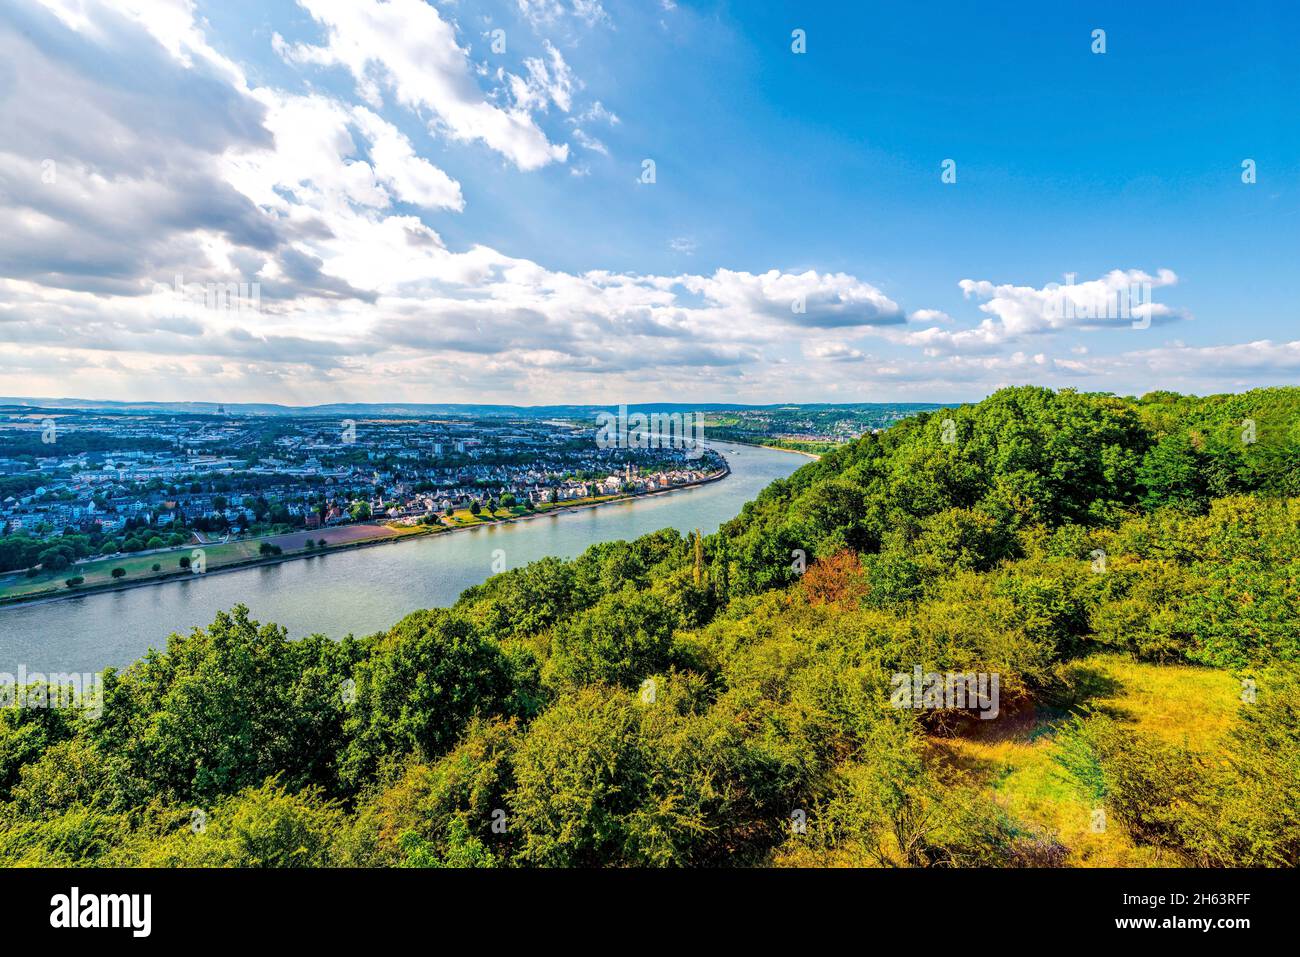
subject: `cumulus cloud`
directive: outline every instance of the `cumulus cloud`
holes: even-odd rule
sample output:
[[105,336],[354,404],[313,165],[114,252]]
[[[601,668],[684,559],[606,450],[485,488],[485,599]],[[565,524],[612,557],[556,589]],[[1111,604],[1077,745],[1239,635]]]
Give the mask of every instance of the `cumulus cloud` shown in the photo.
[[758,275],[721,269],[711,277],[684,277],[683,285],[726,307],[803,327],[832,328],[899,323],[904,321],[902,310],[896,303],[875,287],[845,273],[821,274],[812,269],[794,275],[774,269]]
[[[0,8],[0,84],[8,88],[0,104],[0,125],[11,133],[0,140],[0,275],[29,278],[50,285],[126,293],[139,290],[134,278],[144,273],[166,272],[203,259],[203,237],[221,236],[227,242],[270,251],[283,242],[275,223],[266,220],[250,202],[223,180],[219,158],[228,149],[252,149],[270,145],[262,106],[237,86],[229,68],[181,47],[179,55],[167,50],[137,18],[103,6],[85,3],[60,17],[36,4],[20,1]],[[195,123],[195,104],[205,104],[204,122]]]
[[914,311],[909,318],[915,324],[936,323],[927,328],[903,332],[890,336],[892,342],[923,348],[927,354],[965,353],[972,354],[997,352],[1004,346],[1030,337],[1068,330],[1138,329],[1192,318],[1187,311],[1154,301],[1155,290],[1176,285],[1179,277],[1170,269],[1160,269],[1153,275],[1139,269],[1114,269],[1097,279],[1076,284],[1070,276],[1064,284],[1050,283],[1040,288],[962,279],[957,283],[966,298],[983,300],[978,309],[988,316],[977,327],[953,330],[951,318],[939,311],[926,309]]
[[940,310],[932,309],[917,309],[907,315],[908,322],[920,324],[928,323],[944,325],[951,325],[953,321],[952,317]]
[[[381,108],[386,91],[407,109],[430,111],[437,119],[436,127],[459,141],[482,141],[524,171],[567,160],[568,146],[552,144],[525,107],[505,109],[493,104],[475,82],[466,50],[459,46],[453,26],[433,6],[421,0],[354,0],[348,3],[334,3],[329,0],[297,0],[327,34],[324,45],[290,44],[277,36],[277,50],[292,63],[346,67],[353,76],[359,95],[374,109]],[[563,81],[551,81],[545,90],[549,97],[568,100]]]
[[1186,318],[1186,314],[1149,299],[1154,290],[1176,285],[1179,277],[1170,269],[1160,269],[1154,276],[1139,269],[1113,269],[1098,279],[1077,283],[1069,275],[1065,284],[1051,283],[1038,288],[963,279],[958,284],[966,297],[988,300],[978,307],[995,318],[990,324],[991,334],[1007,338],[1072,327],[1097,328],[1131,325],[1135,319],[1172,320]]
[[[468,189],[421,152],[427,122],[446,153],[490,147],[523,172],[568,158],[536,124],[549,114],[582,150],[608,152],[595,135],[621,122],[598,100],[582,107],[583,85],[554,44],[495,75],[498,88],[484,92],[447,14],[419,0],[300,1],[319,37],[274,43],[301,81],[292,89],[251,84],[240,66],[212,47],[189,0],[15,0],[0,9],[0,121],[13,134],[0,145],[0,389],[11,394],[64,394],[70,381],[93,383],[96,394],[138,398],[219,397],[295,402],[433,397],[579,401],[719,395],[745,400],[916,395],[934,399],[937,381],[979,392],[1024,381],[1122,388],[1129,382],[1286,381],[1300,372],[1300,343],[1269,341],[1197,348],[1169,342],[1120,355],[1054,354],[1055,334],[1170,323],[1188,314],[1146,297],[1126,319],[1095,307],[1123,288],[1171,289],[1179,280],[1172,271],[1121,270],[1055,289],[962,279],[960,288],[982,317],[974,327],[931,307],[906,310],[877,286],[850,273],[809,269],[742,269],[691,260],[692,272],[662,275],[578,267],[564,270],[478,242],[457,216],[476,200]],[[229,309],[158,296],[157,285],[257,283],[253,308]],[[603,7],[554,1],[527,5],[537,17],[597,22]],[[698,255],[695,238],[654,232],[658,254]],[[317,65],[341,68],[345,90],[324,82]]]
[[522,111],[546,110],[551,103],[567,114],[571,110],[573,93],[580,84],[558,49],[548,40],[544,42],[546,58],[530,57],[523,60],[526,76],[506,74],[516,107]]
[[867,358],[865,353],[842,342],[821,342],[807,345],[803,353],[811,358],[840,362],[857,362]]

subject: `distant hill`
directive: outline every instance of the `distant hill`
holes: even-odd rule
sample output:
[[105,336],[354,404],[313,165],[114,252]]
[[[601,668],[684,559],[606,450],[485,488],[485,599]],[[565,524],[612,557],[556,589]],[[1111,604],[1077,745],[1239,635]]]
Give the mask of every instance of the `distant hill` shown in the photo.
[[[243,415],[337,416],[342,415],[411,415],[415,416],[446,415],[488,417],[537,418],[588,416],[600,411],[617,411],[618,405],[580,404],[524,406],[520,405],[439,403],[335,403],[307,406],[293,406],[263,403],[167,402],[130,402],[68,398],[0,397],[0,411],[77,410],[115,412],[159,412],[179,414],[217,414],[222,411]],[[628,404],[627,412],[709,412],[739,410],[797,410],[820,411],[836,409],[852,410],[895,409],[910,412],[939,408],[939,403],[778,403],[763,405],[731,403],[660,403]]]

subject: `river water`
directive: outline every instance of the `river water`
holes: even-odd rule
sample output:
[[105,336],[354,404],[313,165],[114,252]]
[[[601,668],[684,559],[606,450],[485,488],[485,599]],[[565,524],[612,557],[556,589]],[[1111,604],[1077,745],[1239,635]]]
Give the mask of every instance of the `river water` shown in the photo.
[[284,624],[292,637],[321,633],[336,638],[382,631],[413,610],[451,604],[464,589],[482,582],[493,573],[494,552],[501,551],[506,567],[517,567],[546,556],[575,557],[595,542],[631,539],[666,527],[712,533],[776,478],[785,477],[809,461],[803,456],[777,450],[715,442],[709,444],[726,456],[732,471],[726,479],[700,487],[503,525],[469,529],[444,535],[332,553],[281,563],[50,602],[0,608],[0,672],[16,673],[21,663],[31,672],[96,672],[107,666],[123,667],[153,648],[163,648],[170,633],[209,624],[218,612],[241,602],[248,605],[255,619]]

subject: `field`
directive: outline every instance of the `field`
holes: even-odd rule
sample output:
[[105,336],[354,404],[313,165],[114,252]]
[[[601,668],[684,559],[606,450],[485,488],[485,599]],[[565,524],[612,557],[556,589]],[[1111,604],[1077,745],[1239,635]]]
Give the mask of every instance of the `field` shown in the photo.
[[[998,802],[1014,817],[1052,832],[1069,850],[1067,866],[1178,866],[1176,859],[1153,848],[1136,848],[1122,827],[1111,820],[1103,831],[1093,831],[1091,804],[1078,795],[1053,757],[1055,730],[1068,715],[1065,709],[1009,716],[1007,721],[976,723],[965,736],[934,740],[935,756],[990,788]],[[1239,707],[1240,684],[1224,671],[1181,665],[1140,664],[1118,656],[1098,655],[1070,665],[1068,670],[1081,692],[1070,710],[1089,705],[1136,730],[1201,753],[1213,754]]]
[[[286,555],[307,554],[306,542],[325,540],[329,547],[429,533],[431,529],[419,526],[412,527],[392,526],[368,523],[314,530],[225,543],[194,544],[171,549],[133,555],[122,555],[86,561],[55,573],[43,572],[30,578],[21,572],[0,576],[0,600],[89,589],[118,582],[129,583],[173,577],[182,573],[181,558],[196,560],[196,551],[201,550],[208,570],[259,559],[262,544],[277,546]],[[65,583],[69,578],[84,577],[84,583],[70,589]],[[113,579],[112,570],[122,568],[126,574],[118,579]]]

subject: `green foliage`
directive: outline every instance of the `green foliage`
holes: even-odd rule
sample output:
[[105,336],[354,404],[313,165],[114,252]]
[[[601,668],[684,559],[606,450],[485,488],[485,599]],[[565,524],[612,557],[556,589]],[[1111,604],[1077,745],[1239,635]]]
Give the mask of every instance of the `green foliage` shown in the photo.
[[407,856],[400,866],[421,868],[491,868],[499,866],[497,859],[483,842],[469,833],[466,825],[458,819],[453,819],[449,827],[448,849],[442,857],[431,845],[413,832],[404,833],[399,844]]
[[667,665],[673,632],[680,620],[654,594],[627,585],[555,630],[551,663],[558,681],[576,685],[602,682],[627,686],[638,685],[645,676]]
[[627,862],[627,836],[621,820],[636,811],[645,786],[647,773],[638,744],[638,716],[632,699],[593,687],[560,699],[534,722],[515,759],[516,790],[512,793],[512,808],[522,823],[522,859],[535,865],[580,866]]
[[1197,754],[1124,728],[1117,720],[1102,714],[1077,716],[1057,733],[1055,759],[1086,798],[1099,803],[1140,843],[1169,848],[1193,865],[1228,867],[1263,866],[1296,866],[1300,859],[1300,670],[1290,667],[1260,674],[1258,700],[1243,702],[1239,721],[1230,729],[1221,762],[1209,762]]
[[[837,448],[764,491],[712,537],[665,531],[510,570],[466,591],[452,608],[414,612],[383,634],[336,642],[319,635],[295,641],[239,606],[106,680],[102,718],[53,709],[0,708],[0,864],[220,866],[710,866],[771,864],[903,866],[1059,866],[1077,851],[1049,823],[1017,817],[997,786],[979,782],[955,745],[979,741],[986,725],[1035,724],[1075,802],[1101,807],[1132,845],[1197,866],[1297,866],[1300,848],[1300,389],[1273,389],[1200,399],[1159,392],[1139,399],[1014,387],[973,405],[924,414]],[[1259,687],[1217,742],[1194,742],[1135,728],[1121,710],[1090,709],[1079,677],[1097,650],[1154,662],[1228,669]],[[982,723],[968,710],[891,708],[892,678],[914,670],[998,674],[1001,719]],[[16,535],[0,541],[0,562],[71,564],[101,547],[74,537],[36,551]]]
[[[353,642],[337,643],[318,635],[291,643],[282,627],[252,621],[247,608],[239,605],[230,613],[220,613],[210,628],[194,630],[189,636],[171,635],[166,653],[153,652],[106,684],[104,717],[88,726],[90,736],[103,751],[125,761],[125,779],[153,794],[181,801],[204,801],[263,783],[270,775],[281,774],[287,787],[297,788],[310,784],[336,786],[336,756],[341,748],[345,704],[339,690],[357,651]],[[118,800],[129,804],[133,798],[124,791]]]
[[138,864],[147,867],[263,867],[278,868],[330,866],[338,862],[337,840],[344,818],[337,806],[323,800],[315,788],[293,794],[269,781],[263,787],[248,789],[218,802],[202,819],[202,827],[195,826],[193,815],[170,833],[139,849]]
[[9,798],[13,787],[18,783],[20,775],[25,766],[38,759],[50,748],[69,739],[77,730],[73,713],[63,709],[41,708],[24,708],[7,706],[0,709],[0,797]]
[[515,705],[508,662],[499,645],[481,635],[473,623],[460,615],[439,609],[410,614],[371,647],[369,654],[355,669],[355,703],[349,709],[345,729],[348,741],[341,757],[343,780],[358,787],[376,773],[386,758],[414,754],[425,759],[435,758],[450,748],[473,717],[504,713]]

